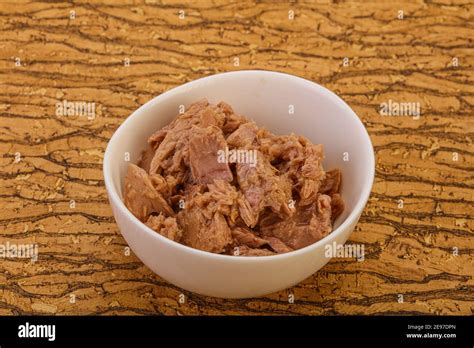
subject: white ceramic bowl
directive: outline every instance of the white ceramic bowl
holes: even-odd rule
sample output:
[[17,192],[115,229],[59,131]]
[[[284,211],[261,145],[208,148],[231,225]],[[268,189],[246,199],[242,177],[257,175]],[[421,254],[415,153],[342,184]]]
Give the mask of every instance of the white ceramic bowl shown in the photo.
[[[211,76],[187,83],[162,94],[143,105],[124,121],[111,138],[106,150],[104,161],[104,180],[115,218],[124,237],[134,253],[152,270],[161,277],[181,288],[204,295],[228,298],[245,298],[263,295],[290,287],[300,282],[324,266],[329,260],[324,254],[326,244],[345,243],[356,224],[369,197],[374,177],[374,156],[371,141],[361,121],[345,102],[333,93],[316,83],[287,74],[265,71],[236,71]],[[231,105],[236,112],[255,120],[258,125],[278,134],[294,133],[304,135],[313,142],[323,144],[325,151],[324,169],[340,168],[342,172],[342,196],[346,204],[346,209],[336,222],[334,231],[327,237],[305,248],[281,255],[258,257],[242,257],[214,254],[194,249],[167,239],[146,226],[131,214],[122,201],[122,188],[128,162],[124,160],[126,151],[130,154],[131,162],[135,163],[146,143],[148,136],[170,122],[178,113],[180,105],[187,105],[201,98],[206,98],[212,103],[224,101]],[[344,152],[349,155],[348,161],[344,161]],[[295,114],[288,113],[292,107]]]

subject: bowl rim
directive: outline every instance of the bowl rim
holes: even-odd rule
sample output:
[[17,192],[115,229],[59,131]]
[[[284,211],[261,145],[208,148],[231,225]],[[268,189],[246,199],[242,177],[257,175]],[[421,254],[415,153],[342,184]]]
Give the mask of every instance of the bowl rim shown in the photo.
[[[371,192],[375,173],[375,157],[372,142],[365,126],[357,115],[344,100],[333,92],[317,83],[298,76],[280,72],[265,70],[239,70],[209,75],[174,87],[151,99],[137,109],[125,119],[110,138],[105,151],[103,163],[103,172],[105,185],[111,205],[113,205],[142,232],[147,234],[172,248],[177,248],[184,252],[221,261],[243,263],[268,262],[289,258],[303,254],[310,253],[321,245],[330,243],[332,239],[341,234],[355,221],[359,218],[367,202]],[[314,89],[319,93],[325,94],[329,98],[343,107],[348,115],[356,120],[358,131],[364,135],[365,144],[369,150],[368,162],[369,172],[364,182],[361,194],[358,198],[354,208],[342,223],[328,235],[320,240],[303,248],[281,254],[261,256],[241,256],[218,254],[193,248],[166,238],[143,223],[131,213],[120,198],[112,179],[111,158],[111,149],[122,136],[126,128],[138,118],[143,111],[163,101],[174,93],[190,89],[217,78],[229,75],[247,75],[256,74],[264,76],[277,75],[283,78],[290,79]]]

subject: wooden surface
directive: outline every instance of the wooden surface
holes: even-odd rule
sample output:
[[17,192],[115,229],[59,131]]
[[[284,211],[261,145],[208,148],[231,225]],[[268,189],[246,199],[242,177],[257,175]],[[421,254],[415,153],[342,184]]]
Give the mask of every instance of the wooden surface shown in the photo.
[[[89,3],[31,2],[10,4],[1,0],[0,11],[0,243],[37,243],[40,251],[37,263],[18,259],[0,259],[0,314],[164,314],[168,315],[227,314],[470,314],[474,312],[473,172],[474,88],[474,4],[464,0],[452,5],[450,1],[349,3],[231,3],[203,1],[190,3],[167,1]],[[318,273],[291,289],[256,299],[228,300],[209,298],[184,291],[157,277],[133,255],[125,255],[126,244],[115,223],[106,197],[101,164],[107,141],[125,118],[140,105],[170,88],[210,74],[240,69],[266,69],[291,73],[318,82],[339,94],[357,113],[369,131],[376,153],[376,176],[371,198],[349,242],[365,244],[366,260],[334,259]],[[389,100],[421,103],[421,118],[380,116],[380,104]],[[64,100],[96,103],[96,118],[56,116],[56,103]],[[292,293],[295,303],[287,301]],[[240,66],[233,66],[238,56]],[[77,207],[69,208],[72,199]]]

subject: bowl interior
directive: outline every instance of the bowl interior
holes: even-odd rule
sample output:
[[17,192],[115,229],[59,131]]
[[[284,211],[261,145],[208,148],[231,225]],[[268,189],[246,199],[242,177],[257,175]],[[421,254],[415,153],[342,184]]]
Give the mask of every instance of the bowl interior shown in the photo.
[[145,147],[148,136],[168,123],[178,114],[180,105],[187,107],[196,100],[206,98],[212,103],[224,101],[231,105],[236,112],[254,120],[259,126],[263,126],[277,134],[287,134],[292,133],[304,135],[313,142],[324,145],[325,156],[324,165],[325,170],[339,168],[343,174],[342,195],[347,207],[335,223],[335,229],[347,218],[372,182],[374,166],[372,145],[364,127],[352,110],[337,96],[323,87],[306,80],[285,74],[261,71],[240,71],[215,75],[188,83],[158,96],[137,110],[123,123],[109,143],[104,166],[109,166],[110,180],[121,199],[123,182],[127,167],[127,156],[134,164]]

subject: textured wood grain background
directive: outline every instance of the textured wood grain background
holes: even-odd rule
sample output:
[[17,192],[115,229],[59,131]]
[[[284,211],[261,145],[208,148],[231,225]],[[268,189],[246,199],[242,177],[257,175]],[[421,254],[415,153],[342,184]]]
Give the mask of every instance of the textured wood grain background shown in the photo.
[[[468,314],[474,313],[473,165],[474,107],[474,3],[466,1],[432,1],[340,3],[312,2],[242,2],[184,1],[30,2],[0,3],[0,243],[38,243],[40,256],[37,262],[10,258],[0,259],[0,314],[156,314],[179,315],[212,314]],[[376,152],[376,177],[371,198],[350,241],[366,245],[366,260],[333,259],[326,267],[294,288],[260,298],[241,300],[213,299],[184,291],[157,277],[134,256],[124,254],[125,243],[115,223],[107,199],[102,174],[102,158],[108,140],[125,118],[142,104],[170,88],[209,74],[240,69],[266,69],[290,73],[318,82],[338,93],[357,113],[369,130]],[[56,104],[64,100],[96,103],[96,118],[56,116]],[[421,118],[380,116],[380,104],[389,101],[421,103]],[[287,301],[290,294],[294,294],[294,304]]]

